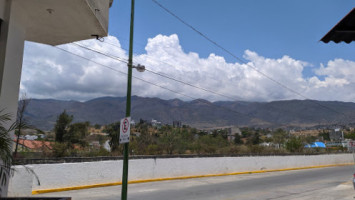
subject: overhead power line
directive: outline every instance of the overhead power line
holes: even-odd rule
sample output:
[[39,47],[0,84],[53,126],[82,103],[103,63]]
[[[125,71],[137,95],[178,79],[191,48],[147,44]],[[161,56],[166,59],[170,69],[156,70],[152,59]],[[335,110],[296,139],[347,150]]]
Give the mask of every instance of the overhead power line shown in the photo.
[[[239,100],[229,96],[212,91],[186,82],[177,79],[164,74],[161,74],[148,69],[145,70],[148,71],[154,74],[186,85],[192,87],[208,92],[214,94],[227,98],[234,101],[239,101]],[[127,63],[127,61],[123,58],[121,58],[117,56],[111,55],[105,52],[100,51],[86,46],[75,43],[74,44],[82,48],[99,54],[107,57],[114,60],[121,62]],[[310,102],[314,104],[331,111],[342,115],[347,118],[347,115],[334,109],[328,107],[320,103],[315,101]],[[282,111],[288,113],[293,111],[287,110],[282,110],[281,108]],[[250,114],[245,114],[243,115],[247,115],[250,117],[256,117]],[[332,122],[332,123],[336,123],[336,119],[335,118]],[[270,105],[270,106],[280,110],[281,109]],[[224,108],[226,108],[222,106],[218,106]],[[188,98],[195,99],[191,97],[190,97]],[[116,45],[111,44],[114,46]],[[211,104],[214,105],[216,104]]]
[[[234,98],[230,96],[208,89],[195,85],[191,83],[186,82],[170,76],[157,72],[154,71],[146,68],[145,70],[151,73],[174,81],[191,87],[210,93],[226,98],[230,100],[237,101],[241,101],[241,99]],[[93,48],[88,47],[77,43],[72,43],[80,47],[85,49],[99,54],[110,58],[118,61],[128,63],[127,61],[124,61],[124,59],[117,56],[112,55],[98,50]]]
[[277,84],[282,87],[304,98],[308,99],[308,98],[300,93],[278,81],[269,76],[255,67],[251,65],[244,60],[235,55],[230,51],[225,48],[213,40],[208,37],[208,36],[201,32],[197,29],[185,21],[181,18],[165,7],[157,1],[155,0],[151,0],[161,8],[174,17],[182,23],[207,40],[208,41],[228,54],[239,61],[245,64],[263,76]]
[[[156,75],[172,80],[189,86],[198,89],[223,97],[224,97],[230,100],[237,101],[243,101],[243,99],[241,98],[235,98],[215,91],[198,86],[188,82],[180,80],[171,76],[169,76],[165,74],[157,72],[154,71],[146,68],[146,72],[147,71]],[[176,68],[175,66],[169,63],[162,61],[156,59],[150,56],[146,55],[148,57],[156,61],[170,66]],[[123,48],[117,45],[104,41],[102,42],[108,44],[110,44],[109,45],[126,50],[126,49]],[[115,56],[118,58],[120,57]],[[111,54],[110,56],[112,56]]]
[[[270,80],[278,85],[283,88],[305,99],[311,100],[311,99],[297,91],[291,88],[271,77],[265,73],[255,67],[244,60],[240,58],[224,47],[215,41],[210,38],[205,34],[200,31],[196,28],[178,16],[160,3],[156,0],[151,0],[162,9],[164,10],[179,21],[191,29],[199,35],[217,47],[237,60],[245,64],[252,69],[266,78]],[[331,110],[331,111],[340,114],[345,116],[343,117],[349,117],[344,113],[329,107],[323,105],[315,101],[311,101],[314,103],[326,109]]]
[[87,50],[92,51],[96,53],[100,54],[104,56],[109,57],[115,60],[117,60],[124,63],[128,64],[128,63],[127,59],[122,58],[108,54],[102,52],[86,46],[84,45],[79,44],[74,42],[75,43],[71,43],[79,47],[83,48]]
[[[162,86],[157,84],[135,76],[132,76],[133,78],[141,81],[154,86],[171,92],[188,98],[210,106],[221,108],[230,112],[232,112],[238,114],[242,117],[256,117],[249,114],[241,113],[237,111],[230,109],[226,107],[217,105],[210,102],[201,100],[186,94],[173,90],[167,87]],[[108,69],[126,76],[128,74],[125,72],[123,72],[112,67],[102,64],[80,55],[67,50],[56,46],[53,46],[56,48],[67,53],[75,56],[80,57],[80,58],[96,64],[99,66],[104,67]],[[127,64],[128,63],[127,61],[117,60],[119,61]],[[88,50],[91,48],[87,48]],[[100,54],[103,55],[105,54]]]
[[[148,55],[144,55],[146,56],[153,60],[170,66],[175,68],[177,67],[173,65],[164,61],[159,60],[154,58],[154,57]],[[228,98],[229,99],[235,101],[246,101],[241,98],[240,97],[236,98],[231,97],[223,94],[217,94],[217,95]],[[104,43],[115,47],[121,49],[128,51],[128,50],[120,46],[110,43],[106,41],[99,41]],[[322,107],[323,108],[328,106],[326,106],[316,102],[312,102],[318,106]],[[338,114],[342,114],[344,118],[348,117],[349,116],[344,113],[339,112]],[[283,110],[281,111],[286,112],[288,113],[293,111],[287,110]],[[330,123],[337,123],[335,119]],[[279,109],[280,111],[280,108],[276,108],[275,106],[275,109]],[[334,112],[334,110],[329,110],[332,112]],[[143,46],[145,45],[141,44],[139,44]],[[212,92],[210,92],[214,94],[216,93]],[[162,74],[160,75],[164,75],[166,74]],[[186,83],[188,83],[187,81]],[[204,90],[203,88],[202,90]],[[330,109],[332,109],[331,107]],[[340,121],[342,121],[341,119]]]
[[[90,62],[94,63],[98,65],[119,73],[126,76],[128,74],[125,72],[123,72],[112,67],[102,64],[80,55],[69,51],[59,47],[55,46],[54,47],[65,52],[81,58]],[[133,78],[155,86],[169,91],[189,98],[194,99],[194,98],[190,96],[174,90],[168,88],[163,86],[161,86],[152,82],[146,80],[135,76],[133,76]],[[125,61],[119,61],[127,64],[129,62]]]
[[[120,62],[127,63],[127,61],[123,58],[118,57],[113,55],[110,55],[105,52],[100,51],[83,45],[77,44],[75,44],[79,47],[99,54]],[[203,88],[199,88],[198,86],[192,85],[188,85],[190,84],[180,80],[176,80],[175,78],[162,74],[160,74],[150,70],[147,70],[155,74],[164,77],[195,88],[198,88],[207,92],[209,92],[208,90]],[[246,114],[233,110],[223,106],[216,105],[212,103],[209,103],[209,105],[217,106],[226,110],[234,112],[238,114],[244,115],[249,117],[258,119],[256,116],[250,113],[246,113]],[[197,99],[193,97],[180,92],[175,91],[165,87],[160,86],[154,83],[151,83],[156,86],[174,93],[176,93],[182,96],[184,96],[193,100]],[[278,110],[282,111],[286,113],[296,113],[290,110],[286,110],[275,107],[271,105],[268,105]],[[317,105],[327,109],[333,112],[332,108],[328,108],[328,107],[319,103],[312,101],[311,102]],[[213,91],[209,93],[215,94],[229,98],[234,101],[238,101],[237,99],[233,99],[233,97],[226,96],[222,94],[219,94]],[[330,123],[337,123],[337,122],[336,118]],[[140,80],[144,82],[146,82],[144,79],[142,80],[138,78]],[[202,102],[199,100],[198,100],[198,101]],[[340,112],[339,112],[339,113],[343,114]],[[206,103],[208,102],[203,102]]]

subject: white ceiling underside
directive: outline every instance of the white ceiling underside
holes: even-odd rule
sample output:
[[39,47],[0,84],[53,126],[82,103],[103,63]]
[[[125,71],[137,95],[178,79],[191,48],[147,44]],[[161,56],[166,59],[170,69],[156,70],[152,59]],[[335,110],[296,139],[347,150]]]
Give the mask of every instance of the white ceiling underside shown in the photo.
[[108,30],[108,18],[109,8],[111,0],[20,0],[21,9],[21,14],[26,15],[26,40],[41,43],[53,45],[57,45],[87,39],[93,38],[92,34],[101,37],[107,36]]

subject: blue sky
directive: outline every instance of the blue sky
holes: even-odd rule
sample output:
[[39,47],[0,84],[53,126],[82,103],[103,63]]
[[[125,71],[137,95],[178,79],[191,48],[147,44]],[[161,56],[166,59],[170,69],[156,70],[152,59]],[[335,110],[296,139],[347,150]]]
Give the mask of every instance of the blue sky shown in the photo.
[[[323,43],[319,40],[355,6],[354,1],[346,0],[180,0],[157,0],[162,4],[184,20],[244,61],[237,60],[215,46],[167,13],[150,0],[136,0],[134,46],[134,62],[142,64],[148,69],[157,73],[162,73],[179,80],[213,91],[223,95],[217,95],[164,78],[148,71],[141,73],[134,71],[134,76],[147,81],[133,80],[133,95],[166,99],[179,98],[185,100],[203,98],[211,101],[232,100],[255,101],[268,101],[294,99],[308,99],[355,102],[355,43]],[[21,85],[21,91],[32,98],[48,98],[83,101],[103,96],[126,96],[127,76],[78,57],[74,56],[50,46],[27,42],[25,48]],[[103,43],[94,39],[80,42],[80,44],[126,59],[128,46],[130,15],[130,0],[115,0],[110,10],[109,25],[109,35]],[[127,70],[126,64],[88,51],[73,44],[59,46],[89,59],[123,72]]]
[[[293,58],[311,63],[316,67],[335,58],[354,59],[355,45],[342,43],[338,44],[331,43],[325,44],[319,41],[331,28],[355,6],[354,0],[286,0],[210,0],[160,0],[159,2],[183,19],[236,55],[241,58],[246,48],[269,58],[277,58],[287,55]],[[181,45],[186,52],[196,52],[202,57],[207,57],[211,52],[224,57],[229,63],[237,61],[233,58],[214,46],[160,8],[150,0],[136,0],[134,47],[135,53],[143,53],[148,38],[152,38],[159,34],[167,35],[178,34]],[[110,13],[110,34],[119,38],[123,47],[128,48],[130,5],[130,1],[115,0]],[[314,74],[312,68],[308,68],[303,71],[306,78]]]

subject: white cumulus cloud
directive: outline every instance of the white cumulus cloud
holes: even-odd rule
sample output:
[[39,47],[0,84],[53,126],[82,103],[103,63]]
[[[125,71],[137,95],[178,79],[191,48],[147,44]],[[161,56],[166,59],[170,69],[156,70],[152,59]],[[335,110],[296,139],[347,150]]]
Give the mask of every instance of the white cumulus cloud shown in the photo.
[[[268,101],[275,100],[313,98],[311,99],[327,100],[354,101],[355,80],[351,77],[355,76],[355,62],[341,59],[330,60],[326,65],[321,64],[319,68],[315,68],[315,76],[308,78],[303,77],[303,69],[312,65],[304,61],[294,59],[286,55],[280,58],[266,58],[251,50],[245,50],[243,57],[246,61],[245,63],[240,62],[228,63],[222,56],[211,54],[206,58],[201,58],[196,52],[185,52],[180,44],[178,36],[174,34],[169,36],[161,35],[148,39],[145,49],[146,53],[134,56],[134,63],[144,64],[149,71],[140,73],[134,70],[133,75],[152,83],[148,83],[137,79],[133,79],[133,94],[138,96],[155,97],[166,99],[178,98],[186,100],[192,100],[188,97],[197,98],[203,98],[211,101],[224,100]],[[21,84],[21,92],[32,98],[47,98],[81,100],[86,100],[102,96],[125,96],[127,76],[121,72],[127,73],[127,64],[84,49],[74,44],[62,45],[58,47],[80,56],[73,55],[54,47],[28,42],[26,44]],[[79,44],[120,58],[127,59],[127,52],[122,48],[118,39],[110,35],[102,42],[91,40],[79,42]],[[221,96],[191,87],[157,75],[150,71],[162,74],[224,95]],[[178,92],[175,93],[161,88],[162,87]],[[176,94],[182,93],[188,96]],[[294,91],[303,95],[298,95]]]

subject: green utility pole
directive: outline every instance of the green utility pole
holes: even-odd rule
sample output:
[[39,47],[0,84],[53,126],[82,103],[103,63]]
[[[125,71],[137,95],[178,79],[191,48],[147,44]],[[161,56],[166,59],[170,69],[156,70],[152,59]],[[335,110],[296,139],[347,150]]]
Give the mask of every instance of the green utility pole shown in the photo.
[[[134,8],[135,0],[131,0],[131,11],[130,32],[130,38],[129,49],[128,70],[127,93],[126,108],[126,117],[129,117],[131,113],[131,97],[132,77],[133,57],[133,41],[134,21]],[[123,166],[122,185],[121,196],[121,200],[127,200],[127,196],[128,176],[128,165],[129,147],[129,143],[125,143],[124,146],[124,159]]]

